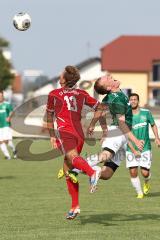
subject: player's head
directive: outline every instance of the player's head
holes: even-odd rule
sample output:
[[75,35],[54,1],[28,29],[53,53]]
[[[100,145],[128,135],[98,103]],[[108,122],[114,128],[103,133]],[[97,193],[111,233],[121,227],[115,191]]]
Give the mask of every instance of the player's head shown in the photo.
[[0,102],[3,102],[4,98],[4,95],[2,90],[0,90]]
[[62,73],[60,77],[60,84],[62,87],[66,87],[71,88],[77,83],[80,78],[80,74],[78,69],[74,66],[66,66],[64,71]]
[[139,106],[139,95],[136,93],[131,93],[129,97],[129,99],[132,109],[137,109]]
[[102,95],[107,94],[112,91],[118,89],[120,85],[120,82],[119,81],[114,79],[110,74],[107,74],[106,76],[98,78],[95,83],[94,88],[97,93]]

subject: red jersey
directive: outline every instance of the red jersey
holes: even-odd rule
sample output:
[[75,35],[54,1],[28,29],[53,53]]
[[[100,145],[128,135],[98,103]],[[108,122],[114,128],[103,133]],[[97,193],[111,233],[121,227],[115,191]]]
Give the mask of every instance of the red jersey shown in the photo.
[[73,89],[75,88],[70,89],[64,88],[59,88],[61,89],[56,89],[50,92],[48,97],[47,110],[47,111],[52,112],[54,112],[54,117],[56,118],[57,126],[59,130],[63,130],[69,132],[75,132],[79,133],[82,131],[81,122],[81,114],[83,106],[84,105],[86,105],[94,109],[96,108],[99,102],[95,99],[90,96],[86,91],[79,89]]

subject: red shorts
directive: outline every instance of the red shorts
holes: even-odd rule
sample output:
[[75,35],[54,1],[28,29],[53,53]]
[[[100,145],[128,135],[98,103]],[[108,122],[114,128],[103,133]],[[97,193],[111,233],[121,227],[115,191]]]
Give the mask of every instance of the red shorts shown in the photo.
[[58,133],[57,143],[58,147],[62,152],[64,154],[65,154],[71,150],[76,149],[79,155],[81,152],[84,144],[84,140],[83,138],[79,136],[75,133],[60,131]]

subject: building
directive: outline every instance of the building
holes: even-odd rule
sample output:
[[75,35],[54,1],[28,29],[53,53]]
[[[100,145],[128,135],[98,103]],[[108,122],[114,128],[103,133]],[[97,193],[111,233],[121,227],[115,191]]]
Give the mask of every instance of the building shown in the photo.
[[[102,71],[101,68],[101,62],[100,58],[96,57],[94,58],[90,58],[76,65],[80,72],[81,78],[77,85],[78,85],[78,87],[83,89],[87,91],[91,96],[95,96],[94,87],[93,89],[95,79],[106,74],[106,71]],[[48,83],[34,91],[34,97],[36,97],[42,95],[48,95],[49,92],[58,87],[60,87],[59,83],[58,83],[60,75],[56,77],[52,78]]]
[[128,93],[132,92],[136,92],[140,95],[141,99],[141,106],[148,104],[152,106],[160,104],[160,36],[121,36],[101,48],[101,56],[102,70],[110,72],[113,76],[121,81],[121,85],[122,89]]

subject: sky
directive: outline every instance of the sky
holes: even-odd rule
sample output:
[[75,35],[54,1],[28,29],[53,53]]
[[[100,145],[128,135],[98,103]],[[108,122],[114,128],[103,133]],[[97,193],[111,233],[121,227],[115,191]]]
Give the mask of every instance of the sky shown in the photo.
[[[0,36],[5,38],[11,43],[12,59],[13,66],[21,73],[26,69],[32,69],[43,70],[45,75],[53,77],[59,74],[65,66],[71,64],[75,65],[91,57],[100,57],[100,48],[122,35],[160,35],[160,13],[159,15],[160,4],[160,0],[73,0],[0,0]],[[20,12],[28,12],[32,19],[32,25],[30,29],[24,32],[17,31],[12,24],[12,19],[15,14]]]

